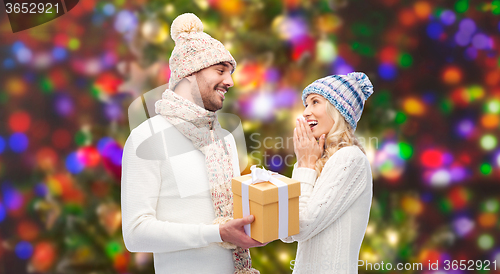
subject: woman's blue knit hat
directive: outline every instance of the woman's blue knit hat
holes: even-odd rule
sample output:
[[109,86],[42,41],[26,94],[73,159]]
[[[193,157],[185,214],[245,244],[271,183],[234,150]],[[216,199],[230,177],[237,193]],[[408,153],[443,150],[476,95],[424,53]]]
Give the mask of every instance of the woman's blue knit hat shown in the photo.
[[305,107],[307,95],[314,93],[321,95],[331,103],[341,114],[351,126],[355,130],[362,113],[366,99],[373,93],[373,86],[366,74],[359,72],[354,72],[346,75],[333,75],[322,78],[315,81],[304,89],[302,95],[303,103]]

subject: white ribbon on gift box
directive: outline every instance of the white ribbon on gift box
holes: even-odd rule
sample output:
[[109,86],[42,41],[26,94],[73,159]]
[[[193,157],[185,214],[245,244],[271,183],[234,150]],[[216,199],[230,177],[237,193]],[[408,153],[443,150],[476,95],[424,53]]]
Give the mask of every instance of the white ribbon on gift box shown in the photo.
[[[252,178],[242,182],[242,200],[243,218],[250,215],[249,200],[249,185],[264,182],[268,182],[268,181],[278,187],[278,191],[279,221],[279,237],[280,239],[288,237],[288,185],[277,178],[285,176],[264,169],[258,168],[254,165],[250,167]],[[244,230],[248,236],[251,236],[251,229],[250,224],[244,226]]]

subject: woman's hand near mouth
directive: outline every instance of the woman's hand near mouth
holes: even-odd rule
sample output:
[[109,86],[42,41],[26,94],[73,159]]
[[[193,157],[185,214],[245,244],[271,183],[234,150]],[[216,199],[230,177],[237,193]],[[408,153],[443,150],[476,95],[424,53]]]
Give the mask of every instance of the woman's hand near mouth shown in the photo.
[[296,155],[298,163],[298,167],[305,167],[313,169],[315,168],[316,162],[322,155],[324,150],[325,134],[324,134],[319,138],[319,142],[315,139],[313,135],[310,127],[306,120],[302,117],[297,119],[296,123],[296,127],[294,130],[294,135],[293,139],[294,143],[294,151]]

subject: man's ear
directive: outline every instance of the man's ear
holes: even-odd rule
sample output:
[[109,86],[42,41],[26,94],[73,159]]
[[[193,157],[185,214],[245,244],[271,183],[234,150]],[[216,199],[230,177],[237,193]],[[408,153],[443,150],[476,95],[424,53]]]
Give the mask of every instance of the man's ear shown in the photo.
[[191,84],[192,83],[196,81],[196,77],[195,74],[191,74],[191,75],[185,77],[184,79],[188,80]]

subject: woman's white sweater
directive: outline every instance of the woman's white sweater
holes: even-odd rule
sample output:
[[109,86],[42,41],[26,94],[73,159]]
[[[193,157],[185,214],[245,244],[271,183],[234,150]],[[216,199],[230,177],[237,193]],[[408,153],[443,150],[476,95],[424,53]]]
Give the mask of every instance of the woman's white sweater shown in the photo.
[[294,167],[292,178],[301,182],[301,194],[299,202],[300,233],[282,240],[285,242],[298,241],[298,248],[296,258],[292,263],[293,273],[297,274],[302,273],[358,273],[358,259],[360,247],[367,227],[372,199],[372,177],[370,165],[368,159],[356,145],[342,148],[332,155],[325,165],[318,179],[315,169]]

